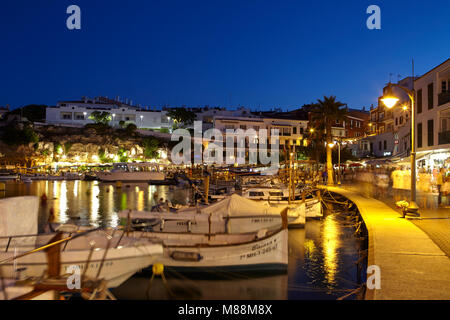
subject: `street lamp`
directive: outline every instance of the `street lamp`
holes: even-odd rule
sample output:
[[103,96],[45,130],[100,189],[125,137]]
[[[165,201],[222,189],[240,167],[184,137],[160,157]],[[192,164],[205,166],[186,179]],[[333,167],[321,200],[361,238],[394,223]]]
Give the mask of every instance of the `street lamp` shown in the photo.
[[[381,99],[387,108],[389,109],[393,108],[400,99],[393,94],[392,90],[393,86],[402,90],[407,94],[411,101],[411,200],[409,204],[408,211],[409,213],[413,213],[419,215],[417,211],[418,207],[416,203],[416,163],[415,140],[415,94],[414,89],[411,90],[398,84],[394,84],[389,82],[387,86],[387,91],[383,98]],[[402,109],[405,110],[405,108]]]
[[341,141],[335,141],[337,142],[330,143],[328,144],[330,148],[333,148],[337,143],[338,147],[338,185],[341,185],[341,174],[340,169],[341,171],[340,162],[341,145]]
[[141,127],[143,127],[143,115],[140,115],[141,123]]

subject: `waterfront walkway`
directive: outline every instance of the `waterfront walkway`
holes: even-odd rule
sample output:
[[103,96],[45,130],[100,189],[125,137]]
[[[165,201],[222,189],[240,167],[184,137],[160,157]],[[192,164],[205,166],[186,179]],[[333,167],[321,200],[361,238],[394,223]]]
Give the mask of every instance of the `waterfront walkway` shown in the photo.
[[[407,300],[412,299],[425,300],[450,299],[450,259],[442,249],[420,228],[411,220],[401,218],[401,214],[385,203],[368,196],[362,192],[342,187],[326,187],[329,191],[338,193],[348,198],[356,204],[365,223],[369,233],[368,265],[376,265],[380,267],[381,273],[381,289],[366,290],[366,299],[383,300]],[[450,230],[446,231],[444,237],[448,236]]]

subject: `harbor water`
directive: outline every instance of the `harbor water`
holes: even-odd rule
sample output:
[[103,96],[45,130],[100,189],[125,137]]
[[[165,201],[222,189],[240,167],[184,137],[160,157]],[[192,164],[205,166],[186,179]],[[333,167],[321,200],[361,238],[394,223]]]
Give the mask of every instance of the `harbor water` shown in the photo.
[[[335,299],[343,296],[360,286],[357,282],[357,272],[355,264],[361,244],[354,236],[354,231],[339,214],[330,214],[319,220],[307,220],[305,228],[289,230],[289,261],[287,273],[271,275],[259,275],[222,271],[194,275],[188,274],[181,274],[171,270],[164,271],[167,282],[156,276],[149,287],[151,273],[142,273],[134,276],[113,291],[114,295],[119,299],[289,299]],[[184,204],[193,197],[193,190],[172,186],[157,186],[145,184],[124,183],[120,189],[113,184],[106,184],[96,181],[33,181],[29,183],[7,181],[5,191],[0,191],[0,197],[9,197],[29,195],[47,195],[47,203],[39,208],[39,227],[42,232],[50,214],[50,210],[54,212],[55,222],[65,223],[70,222],[80,225],[108,226],[115,227],[120,223],[117,214],[120,210],[130,209],[139,210],[149,210],[161,199],[170,201],[174,204]],[[354,294],[348,299],[355,299]]]

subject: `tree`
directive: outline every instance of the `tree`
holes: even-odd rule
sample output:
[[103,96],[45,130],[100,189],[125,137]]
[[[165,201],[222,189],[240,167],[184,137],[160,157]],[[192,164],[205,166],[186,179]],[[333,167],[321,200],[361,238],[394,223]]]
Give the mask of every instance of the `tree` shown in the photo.
[[195,120],[196,119],[196,115],[194,112],[190,111],[185,108],[172,108],[174,109],[170,109],[167,113],[167,116],[174,120],[176,123],[181,124],[188,125],[192,124]]
[[336,121],[344,121],[347,113],[347,108],[341,108],[346,105],[336,100],[336,96],[330,96],[328,97],[324,96],[323,100],[318,99],[318,103],[311,108],[311,123],[315,130],[318,130],[318,135],[323,131],[325,136],[321,135],[322,143],[326,141],[326,163],[328,184],[334,184],[333,174],[332,153],[332,147],[329,145],[333,143],[332,128]]
[[34,130],[31,124],[27,123],[28,124],[24,124],[22,128],[15,124],[10,124],[4,128],[4,132],[2,138],[5,143],[9,145],[23,145],[27,144],[32,143],[36,144],[39,140],[39,136]]
[[137,129],[137,127],[134,123],[130,123],[126,126],[125,130],[128,136],[129,135],[133,135]]
[[105,111],[99,112],[101,111],[95,111],[90,114],[89,119],[93,120],[96,124],[99,124],[108,125],[112,118],[110,113]]
[[34,122],[45,121],[46,115],[46,110],[47,106],[45,105],[37,105],[33,104],[31,105],[27,105],[20,108],[18,108],[9,112],[9,114],[15,114],[28,119],[29,121]]
[[152,137],[147,137],[142,140],[142,145],[144,148],[144,154],[145,158],[152,159],[156,159],[158,156],[159,141],[156,139]]

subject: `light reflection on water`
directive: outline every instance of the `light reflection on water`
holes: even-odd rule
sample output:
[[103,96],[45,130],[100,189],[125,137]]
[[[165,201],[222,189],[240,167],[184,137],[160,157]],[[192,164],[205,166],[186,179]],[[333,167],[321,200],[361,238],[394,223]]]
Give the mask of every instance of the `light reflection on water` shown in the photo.
[[[352,263],[358,259],[357,254],[358,245],[353,237],[351,228],[344,228],[339,220],[330,214],[323,219],[308,221],[304,229],[289,229],[289,262],[287,274],[257,277],[231,272],[222,272],[219,279],[210,277],[200,279],[167,271],[168,285],[178,299],[333,299],[347,294],[344,289],[356,289],[356,269]],[[149,210],[160,198],[167,199],[174,203],[186,203],[192,196],[191,190],[164,186],[156,186],[144,184],[124,184],[122,188],[116,188],[114,184],[106,184],[95,181],[34,181],[30,184],[8,182],[5,195],[9,197],[21,195],[41,195],[46,192],[48,199],[47,205],[40,208],[40,230],[47,221],[50,208],[54,209],[56,219],[60,222],[72,221],[85,226],[89,224],[115,227],[119,223],[117,213],[126,209]],[[142,274],[131,278],[113,292],[119,299],[147,299],[146,291],[150,275]],[[151,299],[170,299],[162,280],[158,278],[153,281]]]

